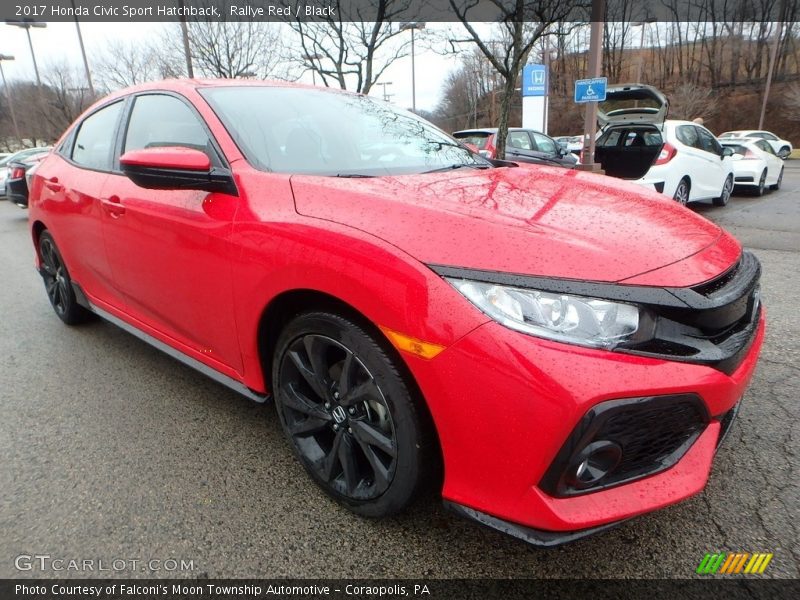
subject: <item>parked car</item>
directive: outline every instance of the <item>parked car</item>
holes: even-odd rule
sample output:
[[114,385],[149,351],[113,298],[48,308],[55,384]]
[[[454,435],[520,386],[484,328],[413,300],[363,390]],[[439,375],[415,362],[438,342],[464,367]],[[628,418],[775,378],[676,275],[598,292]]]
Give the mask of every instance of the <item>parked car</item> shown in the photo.
[[12,161],[23,161],[27,157],[41,152],[43,148],[30,148],[11,154],[5,154],[0,160],[0,196],[6,196],[6,183],[8,176],[8,164]]
[[711,199],[716,206],[725,206],[728,202],[734,185],[732,151],[724,149],[711,132],[703,126],[693,122],[666,119],[669,105],[666,96],[651,86],[636,84],[622,84],[608,87],[606,101],[598,106],[598,121],[602,131],[596,143],[596,161],[600,163],[606,175],[626,179],[664,194],[684,205],[691,201]]
[[[577,162],[577,158],[568,152],[565,146],[558,143],[552,138],[540,132],[519,128],[509,128],[506,145],[505,160],[538,164],[550,164],[572,168]],[[496,153],[495,141],[497,133],[497,128],[487,128],[485,129],[473,129],[458,131],[452,134],[455,138],[463,142],[472,144],[477,147],[481,155],[488,158],[496,158]]]
[[790,141],[783,139],[768,131],[758,130],[736,130],[723,133],[719,136],[721,139],[736,138],[749,138],[765,140],[772,148],[775,154],[784,160],[789,157],[793,149],[793,147]]
[[288,443],[312,479],[330,496],[359,515],[378,517],[402,511],[426,486],[439,488],[446,503],[458,513],[537,545],[570,541],[699,493],[708,479],[715,451],[732,421],[755,368],[764,335],[759,261],[716,224],[640,187],[590,173],[485,160],[414,114],[365,96],[295,84],[234,80],[180,80],[122,90],[97,102],[72,125],[33,176],[29,219],[37,266],[56,316],[71,326],[95,313],[257,402],[272,396]]
[[583,148],[583,137],[579,135],[577,136],[563,136],[554,138],[557,142],[566,147],[569,152],[578,156],[579,156]]
[[29,181],[27,175],[28,171],[33,168],[50,152],[50,148],[40,148],[34,153],[29,153],[21,160],[14,160],[9,163],[8,168],[8,175],[6,183],[6,193],[8,200],[14,203],[21,208],[27,208],[28,204]]
[[780,189],[784,170],[783,160],[775,152],[772,147],[766,140],[751,138],[721,138],[720,141],[724,148],[730,148],[733,152],[734,182],[737,187],[748,189],[757,196],[762,196],[767,188],[774,190]]

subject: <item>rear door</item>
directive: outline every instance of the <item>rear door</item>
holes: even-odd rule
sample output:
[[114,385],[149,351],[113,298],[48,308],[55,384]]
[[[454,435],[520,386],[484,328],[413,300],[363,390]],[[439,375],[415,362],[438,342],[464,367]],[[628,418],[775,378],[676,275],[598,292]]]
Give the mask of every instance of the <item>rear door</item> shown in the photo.
[[[230,240],[233,218],[238,205],[238,198],[227,194],[190,190],[153,190],[141,188],[121,173],[111,175],[103,193],[118,209],[106,216],[106,241],[110,260],[117,284],[125,295],[130,315],[192,356],[232,376],[241,372],[242,365],[234,318],[231,269],[232,251]],[[166,146],[182,146],[198,149],[208,154],[213,166],[228,166],[202,118],[185,98],[169,93],[144,93],[135,96],[126,118],[127,124],[122,135],[120,155],[129,150]]]
[[102,193],[113,164],[113,153],[120,121],[126,101],[121,99],[99,108],[84,119],[77,127],[75,132],[51,155],[39,167],[34,187],[35,196],[32,200],[41,204],[47,219],[46,223],[70,270],[71,278],[94,300],[119,309],[124,303],[116,289],[104,242],[102,227],[106,208]]

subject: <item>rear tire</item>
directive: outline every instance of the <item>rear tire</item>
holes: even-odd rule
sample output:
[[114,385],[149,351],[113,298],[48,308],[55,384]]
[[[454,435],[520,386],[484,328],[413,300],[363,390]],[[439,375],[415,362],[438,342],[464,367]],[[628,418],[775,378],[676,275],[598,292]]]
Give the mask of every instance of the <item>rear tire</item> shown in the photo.
[[432,470],[437,463],[434,453],[435,440],[421,409],[421,401],[414,396],[393,359],[373,337],[359,325],[336,314],[321,311],[302,313],[289,322],[278,338],[273,362],[272,379],[276,407],[283,430],[295,454],[315,482],[330,496],[355,513],[367,517],[383,517],[400,512],[413,501],[422,487],[432,479]]
[[89,311],[77,303],[69,273],[51,234],[46,230],[39,235],[39,255],[41,259],[41,274],[44,281],[46,293],[57,316],[67,325],[76,325],[84,322],[92,315]]
[[683,177],[680,181],[676,189],[673,199],[679,203],[685,206],[688,204],[690,195],[691,185],[687,177]]
[[784,172],[784,167],[781,167],[781,172],[780,170],[779,176],[775,184],[770,185],[770,189],[775,191],[780,190],[782,184],[782,180]]
[[713,204],[716,206],[724,206],[728,204],[733,188],[733,176],[729,175],[726,179],[722,191],[721,196],[713,199]]

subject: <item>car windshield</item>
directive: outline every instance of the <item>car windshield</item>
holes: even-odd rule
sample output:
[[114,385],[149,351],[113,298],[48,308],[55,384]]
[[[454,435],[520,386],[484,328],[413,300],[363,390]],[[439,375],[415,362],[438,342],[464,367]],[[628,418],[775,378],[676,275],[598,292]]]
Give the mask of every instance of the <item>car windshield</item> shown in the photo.
[[263,86],[205,88],[201,91],[237,143],[249,162],[259,169],[276,172],[333,176],[371,176],[419,173],[461,167],[489,168],[491,163],[467,149],[436,127],[409,112],[361,95],[300,88]]

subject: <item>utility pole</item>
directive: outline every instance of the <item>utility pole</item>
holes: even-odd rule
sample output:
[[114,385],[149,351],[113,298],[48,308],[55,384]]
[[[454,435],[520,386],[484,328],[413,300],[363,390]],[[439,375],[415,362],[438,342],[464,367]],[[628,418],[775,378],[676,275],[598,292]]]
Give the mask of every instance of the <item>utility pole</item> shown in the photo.
[[21,144],[22,140],[19,129],[18,124],[14,110],[12,99],[10,93],[4,74],[2,66],[2,61],[8,61],[15,60],[14,55],[6,55],[0,54],[0,77],[2,77],[2,81],[7,101],[9,106],[9,110],[16,137]]
[[85,49],[81,30],[78,19],[74,0],[70,0],[75,15],[74,18],[80,47],[85,70],[85,74],[87,79],[89,90],[93,100],[95,96],[95,92]]
[[184,0],[178,0],[179,10],[179,18],[182,35],[185,58],[187,69],[187,74],[189,78],[194,78],[193,67],[191,55],[190,41],[188,27],[184,11]]
[[21,20],[10,20],[6,21],[6,25],[22,28],[26,30],[28,40],[37,83],[41,91],[41,81],[31,37],[30,30],[32,28],[47,28],[47,23],[33,21],[29,19],[23,19]]
[[[595,78],[600,77],[601,69],[602,43],[604,23],[605,0],[592,0],[590,46],[588,60],[588,71],[587,78]],[[595,136],[597,125],[597,102],[587,102],[585,107],[584,136],[583,147],[581,155],[581,163],[577,167],[582,170],[593,171],[600,171],[600,165],[594,163],[595,145]]]

